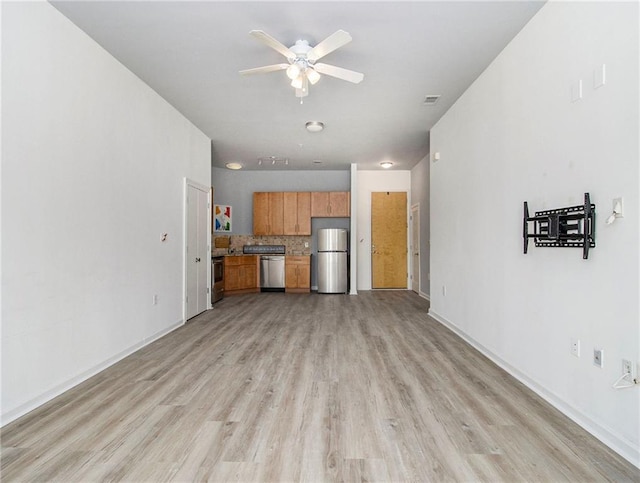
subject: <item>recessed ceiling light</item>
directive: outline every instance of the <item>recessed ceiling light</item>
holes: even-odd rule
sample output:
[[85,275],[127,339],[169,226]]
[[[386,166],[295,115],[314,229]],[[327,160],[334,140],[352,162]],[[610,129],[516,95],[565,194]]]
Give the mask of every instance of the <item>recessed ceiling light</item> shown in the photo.
[[380,166],[385,169],[388,169],[392,167],[394,163],[390,161],[384,161],[380,163]]
[[242,164],[237,162],[229,162],[231,163],[226,163],[226,168],[233,170],[238,170],[243,168]]
[[322,122],[318,121],[310,121],[305,124],[306,129],[310,132],[319,132],[323,130],[324,129],[324,125]]

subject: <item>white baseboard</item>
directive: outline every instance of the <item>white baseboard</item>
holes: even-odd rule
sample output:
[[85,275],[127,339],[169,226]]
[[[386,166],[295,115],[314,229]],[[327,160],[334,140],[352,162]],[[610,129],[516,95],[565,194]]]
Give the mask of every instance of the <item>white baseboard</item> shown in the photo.
[[425,293],[421,291],[419,292],[419,296],[425,299],[430,302],[430,295]]
[[148,337],[119,353],[98,364],[76,376],[58,385],[35,398],[1,415],[0,427],[1,427],[13,421],[53,399],[68,390],[76,386],[142,348],[185,324],[182,320]]
[[453,332],[496,364],[576,423],[636,467],[640,468],[640,449],[625,439],[621,438],[612,431],[593,420],[555,394],[533,380],[505,361],[471,337],[446,318],[436,313],[430,308],[427,314]]

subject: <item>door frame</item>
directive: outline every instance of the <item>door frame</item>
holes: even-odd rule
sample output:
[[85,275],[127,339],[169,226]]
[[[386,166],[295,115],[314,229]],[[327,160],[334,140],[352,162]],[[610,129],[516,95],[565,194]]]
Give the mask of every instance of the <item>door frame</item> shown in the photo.
[[[368,201],[369,205],[369,237],[370,241],[369,248],[369,260],[370,282],[371,290],[411,290],[410,282],[411,259],[409,255],[409,249],[411,241],[410,237],[411,233],[409,228],[410,222],[411,204],[411,193],[409,189],[373,189],[369,191],[369,197]],[[406,193],[405,222],[407,226],[406,235],[405,246],[407,250],[406,265],[406,280],[405,282],[406,288],[402,289],[391,288],[393,289],[380,288],[374,289],[373,286],[373,244],[372,199],[373,193],[382,193],[380,192],[393,193]]]
[[[413,287],[413,281],[416,280],[416,276],[417,274],[417,285],[418,289],[416,293],[420,294],[421,290],[421,278],[420,261],[421,257],[420,242],[420,204],[419,203],[411,205],[410,214],[410,244],[411,254],[410,252],[411,282],[411,290],[415,291]],[[415,274],[413,268],[413,252],[417,250],[417,256],[418,260],[417,264],[418,270]],[[413,247],[414,235],[414,222],[417,222],[417,232],[415,238],[417,242],[417,247]]]
[[[207,279],[207,292],[210,296],[211,278],[211,261],[210,257],[211,251],[212,209],[211,202],[212,196],[211,187],[202,184],[185,177],[183,188],[183,242],[182,246],[183,258],[183,277],[182,300],[182,313],[183,325],[187,320],[187,305],[186,301],[187,295],[187,280],[188,276],[187,267],[187,249],[188,227],[188,193],[190,186],[200,191],[207,193],[207,213],[206,217],[207,231],[207,244],[206,252],[210,255],[206,261]],[[207,309],[212,309],[211,296],[207,297]]]

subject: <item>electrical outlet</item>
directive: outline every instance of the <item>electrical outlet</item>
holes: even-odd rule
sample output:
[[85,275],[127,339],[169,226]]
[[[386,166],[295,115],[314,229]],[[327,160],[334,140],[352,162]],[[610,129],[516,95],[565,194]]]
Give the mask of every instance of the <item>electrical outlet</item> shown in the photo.
[[598,367],[602,368],[603,366],[603,359],[604,351],[605,350],[601,349],[594,348],[594,354],[593,363]]
[[571,338],[571,354],[579,358],[580,356],[580,340],[576,338]]

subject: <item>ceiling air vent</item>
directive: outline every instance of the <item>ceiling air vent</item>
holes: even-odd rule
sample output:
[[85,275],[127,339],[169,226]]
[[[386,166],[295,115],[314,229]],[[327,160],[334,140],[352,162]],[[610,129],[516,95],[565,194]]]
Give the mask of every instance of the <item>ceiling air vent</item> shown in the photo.
[[440,95],[426,95],[423,104],[426,105],[435,105],[439,99],[440,97]]

